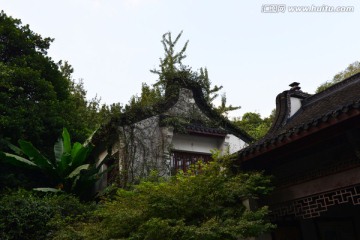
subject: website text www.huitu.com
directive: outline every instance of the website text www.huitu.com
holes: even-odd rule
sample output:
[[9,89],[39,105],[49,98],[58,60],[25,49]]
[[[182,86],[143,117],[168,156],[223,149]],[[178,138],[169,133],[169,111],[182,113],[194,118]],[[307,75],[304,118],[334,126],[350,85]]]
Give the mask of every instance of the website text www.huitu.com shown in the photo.
[[292,13],[343,13],[354,12],[355,10],[354,6],[339,6],[321,5],[317,5],[295,6],[288,6],[285,4],[265,4],[261,6],[261,12],[264,13],[283,13],[287,12]]

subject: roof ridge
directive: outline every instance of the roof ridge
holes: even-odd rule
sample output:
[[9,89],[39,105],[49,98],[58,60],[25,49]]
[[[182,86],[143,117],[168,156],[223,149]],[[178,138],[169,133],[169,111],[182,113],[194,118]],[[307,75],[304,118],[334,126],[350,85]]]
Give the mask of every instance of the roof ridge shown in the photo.
[[281,141],[284,137],[288,138],[289,137],[293,134],[297,134],[301,129],[307,129],[310,127],[314,127],[320,124],[320,122],[326,122],[331,118],[335,118],[340,114],[349,112],[352,109],[359,109],[360,107],[360,100],[356,100],[358,101],[350,101],[342,106],[333,110],[331,110],[315,119],[305,122],[298,126],[295,126],[289,129],[285,129],[275,136],[273,136],[269,138],[263,138],[256,142],[239,151],[239,155],[247,154],[247,153],[252,151],[257,148],[261,147],[265,144],[266,145],[271,144],[275,142],[280,140]]
[[219,123],[219,125],[230,133],[240,138],[245,142],[251,142],[253,139],[247,132],[234,124],[228,119],[217,112],[205,99],[202,86],[199,82],[183,77],[175,77],[172,81],[168,88],[164,99],[145,108],[135,108],[130,112],[126,112],[115,118],[113,118],[101,127],[98,130],[93,139],[102,138],[107,132],[107,128],[119,126],[131,125],[135,123],[157,115],[161,115],[172,107],[179,101],[180,89],[185,88],[191,91],[196,104],[203,113],[208,117]]
[[326,97],[334,91],[336,90],[340,90],[353,84],[356,84],[360,79],[360,73],[357,73],[333,85],[318,93],[312,95],[304,99],[302,107],[305,107],[314,103]]

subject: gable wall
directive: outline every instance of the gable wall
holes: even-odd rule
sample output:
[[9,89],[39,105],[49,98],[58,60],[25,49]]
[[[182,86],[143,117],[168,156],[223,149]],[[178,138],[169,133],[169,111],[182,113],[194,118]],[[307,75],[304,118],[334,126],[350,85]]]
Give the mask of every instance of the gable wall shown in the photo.
[[[201,153],[209,153],[213,149],[220,149],[225,153],[229,147],[230,153],[238,151],[246,144],[240,139],[235,136],[230,134],[223,138],[208,136],[202,136],[174,133],[173,127],[159,127],[160,117],[157,115],[138,122],[130,126],[119,126],[118,131],[119,140],[114,144],[113,149],[117,149],[117,153],[119,164],[119,172],[126,172],[126,177],[127,181],[132,182],[148,175],[152,169],[156,169],[160,175],[165,176],[170,175],[171,171],[171,159],[170,155],[171,149]],[[175,117],[178,116],[182,118],[208,120],[209,119],[200,109],[195,102],[192,91],[184,88],[180,89],[179,98],[175,105],[163,114]],[[108,153],[104,152],[102,158]]]
[[181,88],[179,92],[179,98],[175,105],[171,107],[168,111],[165,112],[165,114],[172,116],[188,117],[195,118],[200,118],[204,120],[210,120],[202,112],[195,102],[195,100],[193,96],[193,92],[189,89]]

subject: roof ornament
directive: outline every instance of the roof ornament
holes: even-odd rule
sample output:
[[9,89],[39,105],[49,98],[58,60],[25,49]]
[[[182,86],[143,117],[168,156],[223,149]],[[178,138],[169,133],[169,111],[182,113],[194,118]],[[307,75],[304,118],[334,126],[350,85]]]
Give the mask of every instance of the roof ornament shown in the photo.
[[298,86],[301,84],[297,82],[293,82],[293,84],[292,82],[289,86],[292,88],[289,90],[294,91],[298,91],[302,88]]

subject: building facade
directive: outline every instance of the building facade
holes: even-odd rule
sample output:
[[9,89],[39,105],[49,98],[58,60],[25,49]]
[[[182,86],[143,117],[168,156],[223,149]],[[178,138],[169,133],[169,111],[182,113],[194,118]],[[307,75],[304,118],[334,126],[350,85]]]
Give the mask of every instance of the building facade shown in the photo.
[[[104,166],[104,172],[108,167],[112,167],[100,184],[101,189],[116,179],[120,184],[133,183],[149,175],[151,171],[156,170],[160,176],[170,176],[181,170],[185,171],[196,162],[200,160],[205,162],[210,160],[212,151],[216,149],[224,153],[235,153],[241,149],[253,139],[248,134],[234,125],[226,118],[217,113],[209,103],[205,100],[201,86],[195,82],[182,79],[174,82],[171,94],[167,93],[164,101],[148,109],[144,109],[130,117],[125,114],[120,121],[113,121],[107,125],[113,126],[101,134],[94,135],[93,142],[97,147],[98,160],[102,161],[111,155],[112,160]],[[112,135],[111,140],[104,144],[104,136]]]
[[264,138],[239,152],[238,162],[244,170],[261,170],[274,177],[275,191],[268,197],[259,202],[270,206],[272,221],[278,225],[277,229],[265,239],[283,240],[287,239],[296,240],[321,240],[351,240],[360,239],[360,74],[357,74],[319,93],[312,95],[307,94],[301,91],[298,83],[291,84],[291,89],[280,93],[276,99],[276,116],[272,127]]

